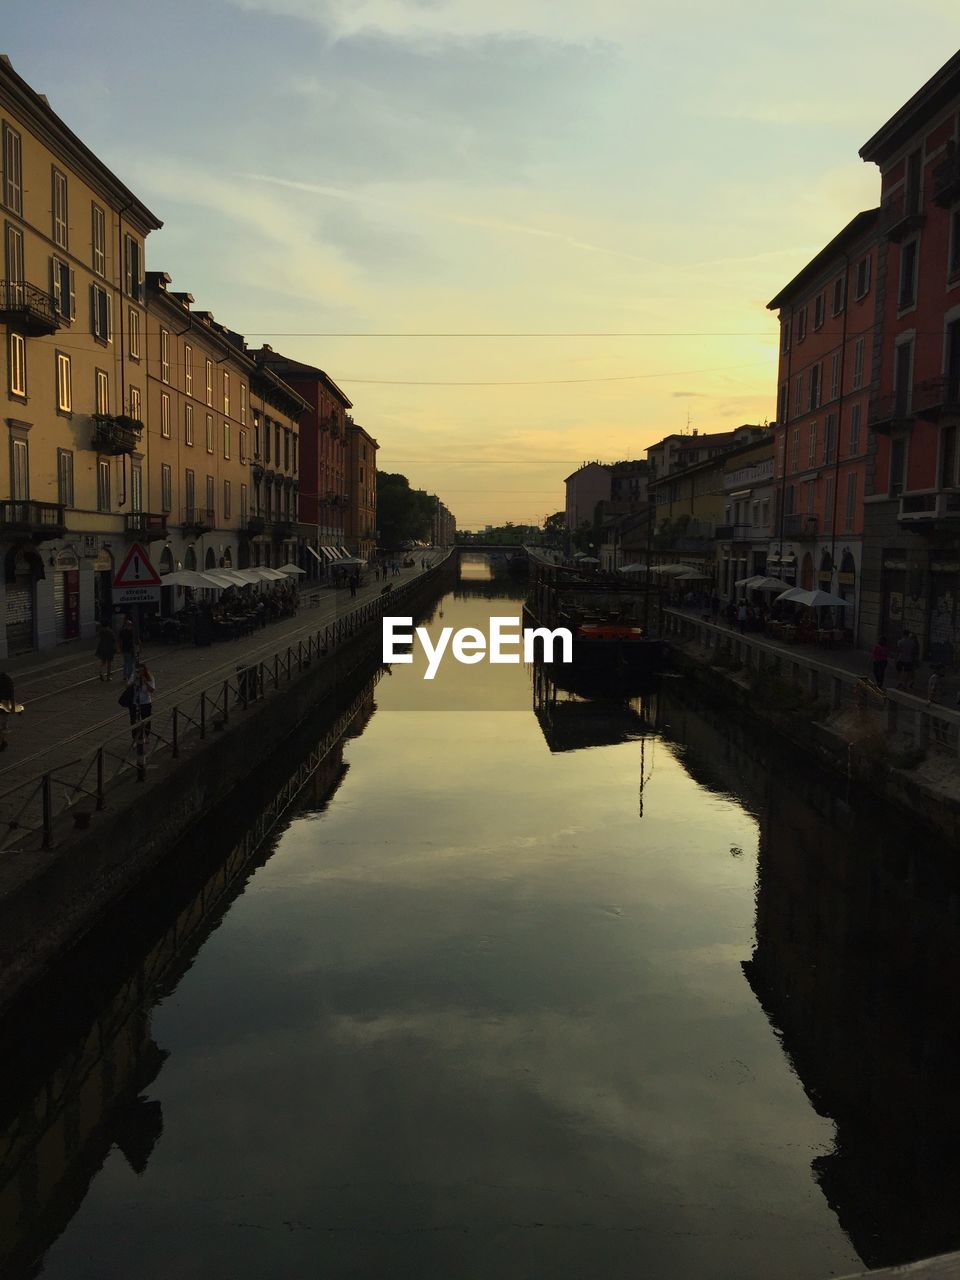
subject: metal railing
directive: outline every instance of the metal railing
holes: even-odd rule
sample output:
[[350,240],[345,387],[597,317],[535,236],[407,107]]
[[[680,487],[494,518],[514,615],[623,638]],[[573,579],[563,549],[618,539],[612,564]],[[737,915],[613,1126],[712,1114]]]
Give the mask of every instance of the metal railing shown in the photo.
[[126,710],[116,716],[116,729],[104,740],[74,760],[56,764],[0,794],[0,851],[49,849],[54,846],[57,824],[72,812],[76,827],[83,829],[106,807],[109,791],[127,781],[145,783],[148,770],[161,757],[177,759],[186,748],[220,732],[251,706],[274,696],[313,664],[327,660],[344,644],[439,572],[446,558],[426,572],[393,588],[292,644],[277,650],[271,658],[237,664],[234,675],[214,682],[173,705],[153,711],[149,721],[130,723]]
[[0,529],[29,532],[36,531],[43,532],[47,538],[55,535],[57,531],[65,531],[64,505],[27,500],[2,500],[0,504]]
[[54,333],[59,327],[60,319],[57,313],[52,295],[47,291],[24,281],[17,280],[9,281],[0,281],[0,316],[8,323],[21,324],[31,333]]

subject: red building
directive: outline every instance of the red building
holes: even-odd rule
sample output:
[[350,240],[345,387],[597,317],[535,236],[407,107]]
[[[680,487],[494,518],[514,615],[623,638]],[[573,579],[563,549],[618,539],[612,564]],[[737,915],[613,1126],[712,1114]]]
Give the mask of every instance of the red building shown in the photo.
[[960,220],[960,56],[958,52],[861,148],[860,155],[880,168],[882,251],[877,273],[878,363],[875,393],[870,404],[871,447],[870,488],[866,501],[863,613],[870,637],[884,633],[891,642],[908,629],[920,637],[923,656],[932,661],[960,662],[960,510]]
[[353,406],[347,396],[323,370],[274,352],[268,345],[255,356],[270,368],[302,397],[307,406],[300,419],[300,522],[316,530],[316,548],[310,547],[317,560],[335,561],[346,546],[349,502],[348,475],[348,430],[347,411]]
[[774,426],[774,481],[775,511],[766,570],[790,584],[810,589],[818,586],[849,601],[844,623],[856,631],[858,587],[861,575],[864,498],[868,451],[867,415],[874,365],[879,209],[859,213],[767,306],[780,314],[780,346],[777,420]]

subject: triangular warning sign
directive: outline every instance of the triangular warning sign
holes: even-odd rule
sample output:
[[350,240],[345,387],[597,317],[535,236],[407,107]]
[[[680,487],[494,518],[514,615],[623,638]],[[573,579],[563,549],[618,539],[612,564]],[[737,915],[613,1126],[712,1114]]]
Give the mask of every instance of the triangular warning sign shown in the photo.
[[115,576],[113,584],[115,588],[142,586],[161,586],[161,579],[143,547],[138,543],[133,543]]

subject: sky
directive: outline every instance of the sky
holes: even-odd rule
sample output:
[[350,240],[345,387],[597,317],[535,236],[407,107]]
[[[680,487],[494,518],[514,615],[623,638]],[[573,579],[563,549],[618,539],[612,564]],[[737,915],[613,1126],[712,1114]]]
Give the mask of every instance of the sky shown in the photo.
[[166,224],[148,239],[147,262],[233,330],[325,369],[354,402],[353,416],[380,441],[379,466],[439,495],[467,529],[505,521],[536,523],[563,506],[563,478],[584,461],[632,458],[671,431],[720,431],[775,417],[777,323],[765,304],[855,213],[878,203],[878,171],[859,160],[858,148],[960,45],[955,0],[837,0],[785,6],[750,0],[593,0],[124,0],[4,0],[3,48],[18,71]]

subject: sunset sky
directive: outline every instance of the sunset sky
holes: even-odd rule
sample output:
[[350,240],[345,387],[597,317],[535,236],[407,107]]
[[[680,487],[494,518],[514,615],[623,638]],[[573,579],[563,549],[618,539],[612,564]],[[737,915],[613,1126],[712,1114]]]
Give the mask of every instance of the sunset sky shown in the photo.
[[748,0],[681,0],[669,5],[632,0],[164,0],[162,4],[108,0],[5,0],[3,46],[16,68],[167,224],[148,241],[148,262],[229,327],[324,368],[354,400],[354,416],[381,441],[380,465],[440,494],[466,528],[504,520],[536,522],[563,505],[563,477],[584,460],[642,456],[646,445],[687,425],[713,432],[775,413],[776,323],[764,304],[854,213],[877,203],[878,176],[856,150],[959,46],[956,0],[840,0],[787,7]]

